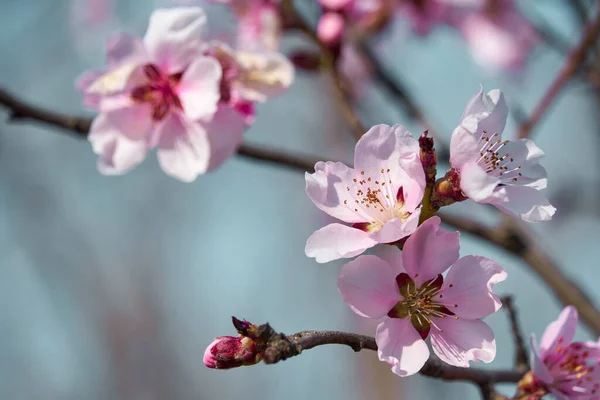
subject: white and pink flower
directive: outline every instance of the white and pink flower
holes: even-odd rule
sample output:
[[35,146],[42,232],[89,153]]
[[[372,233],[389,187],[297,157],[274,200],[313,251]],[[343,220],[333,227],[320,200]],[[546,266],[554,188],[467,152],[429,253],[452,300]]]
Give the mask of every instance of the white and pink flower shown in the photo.
[[508,108],[503,95],[499,90],[493,90],[485,94],[481,88],[470,100],[461,118],[460,124],[452,133],[450,162],[454,170],[458,172],[460,179],[460,188],[466,196],[479,203],[489,203],[507,213],[517,216],[526,221],[532,222],[543,221],[551,219],[556,210],[540,191],[547,186],[546,170],[539,163],[544,154],[530,139],[503,140],[502,136],[508,113]]
[[400,376],[407,376],[417,373],[429,358],[430,353],[425,340],[429,335],[433,350],[440,359],[449,364],[460,367],[469,367],[469,361],[491,362],[497,353],[494,335],[490,327],[479,319],[499,310],[501,301],[492,291],[493,285],[506,279],[506,273],[495,261],[479,256],[467,256],[459,259],[459,232],[451,233],[440,229],[440,217],[432,217],[423,223],[407,240],[403,252],[394,246],[385,246],[381,254],[383,258],[371,255],[361,256],[343,266],[339,275],[338,288],[343,298],[353,311],[363,317],[375,319],[386,318],[377,328],[376,337],[379,359],[391,365],[394,373]]
[[570,399],[585,400],[592,400],[600,398],[600,343],[591,341],[583,342],[572,342],[578,321],[578,311],[572,306],[567,306],[561,313],[556,321],[552,322],[545,330],[538,348],[534,334],[531,338],[532,346],[532,354],[531,367],[535,382],[551,392],[557,399],[564,400]]
[[424,194],[425,178],[419,155],[418,143],[406,128],[399,126],[378,125],[371,128],[358,142],[355,149],[354,168],[350,168],[340,162],[318,162],[315,166],[315,173],[305,175],[307,195],[319,209],[338,219],[351,225],[333,223],[317,231],[308,239],[305,251],[307,256],[316,258],[317,262],[322,263],[337,259],[354,257],[379,243],[393,243],[411,234],[417,228],[420,212],[420,203]]
[[159,163],[166,173],[182,181],[191,182],[199,175],[211,171],[234,154],[241,142],[244,131],[254,116],[254,102],[263,101],[287,88],[293,79],[293,67],[282,56],[262,53],[228,53],[236,66],[225,66],[221,59],[212,54],[202,35],[207,20],[204,12],[199,7],[180,7],[157,10],[152,14],[147,32],[143,39],[120,33],[108,41],[107,71],[86,73],[77,83],[84,96],[84,104],[100,112],[92,124],[89,136],[93,149],[99,156],[98,168],[102,173],[112,175],[124,173],[143,161],[149,150],[157,146]]

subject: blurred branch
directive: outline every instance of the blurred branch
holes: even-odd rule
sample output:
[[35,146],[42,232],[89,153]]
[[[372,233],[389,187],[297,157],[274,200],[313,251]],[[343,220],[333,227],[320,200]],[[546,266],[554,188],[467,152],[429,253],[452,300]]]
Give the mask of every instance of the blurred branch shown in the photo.
[[[28,121],[39,122],[66,130],[67,132],[80,138],[85,138],[89,132],[92,120],[87,118],[69,116],[27,104],[11,95],[0,88],[0,105],[4,106],[9,112],[8,122],[23,122]],[[255,145],[243,144],[238,150],[238,155],[252,160],[273,163],[289,168],[302,171],[312,171],[315,164],[318,160],[311,157],[291,154],[277,150],[259,147]]]
[[[290,335],[285,335],[274,331],[268,323],[257,328],[261,332],[268,332],[266,337],[261,338],[264,342],[263,351],[263,359],[266,364],[273,364],[298,355],[305,351],[322,345],[337,344],[348,346],[356,352],[363,350],[377,351],[377,345],[374,337],[337,331],[305,331]],[[479,385],[504,382],[513,383],[518,382],[523,375],[523,372],[514,370],[498,370],[454,367],[443,363],[438,358],[430,358],[425,364],[419,373],[425,376],[450,381],[468,381]]]
[[542,250],[530,233],[513,218],[508,217],[499,225],[495,227],[489,227],[472,219],[445,214],[441,216],[443,222],[463,232],[468,233],[485,240],[523,259],[553,291],[558,298],[565,304],[569,304],[576,307],[583,321],[596,335],[600,335],[600,313],[587,293],[562,272],[560,268],[551,257]]
[[586,26],[585,30],[579,45],[570,52],[562,69],[561,69],[548,90],[534,110],[530,118],[522,123],[519,129],[518,138],[525,138],[529,136],[535,126],[541,119],[555,99],[570,80],[580,69],[583,64],[586,60],[588,51],[595,42],[600,32],[600,0],[597,0],[597,11],[593,22]]
[[511,331],[515,346],[515,368],[520,371],[526,372],[529,365],[527,348],[523,336],[517,317],[517,312],[514,305],[512,296],[506,296],[502,298],[503,307],[508,315],[511,327]]
[[352,129],[356,138],[359,139],[366,131],[355,111],[353,107],[353,101],[349,83],[345,80],[336,67],[337,55],[323,43],[318,37],[315,31],[301,14],[297,10],[294,5],[292,0],[283,0],[282,5],[282,9],[285,22],[285,26],[289,29],[295,29],[301,31],[309,39],[318,46],[323,57],[323,68],[330,73],[333,81],[334,94],[344,117]]

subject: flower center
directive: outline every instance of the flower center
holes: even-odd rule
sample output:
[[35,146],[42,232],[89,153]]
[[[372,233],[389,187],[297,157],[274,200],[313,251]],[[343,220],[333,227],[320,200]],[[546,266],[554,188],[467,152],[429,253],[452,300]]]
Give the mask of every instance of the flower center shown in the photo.
[[522,165],[515,165],[514,160],[507,151],[502,149],[511,141],[506,140],[502,141],[497,133],[490,135],[484,130],[480,140],[480,157],[477,164],[485,170],[490,175],[498,177],[507,182],[516,182],[522,174],[519,171]]
[[182,75],[181,73],[174,74],[167,76],[163,75],[155,64],[147,64],[143,67],[143,71],[148,81],[145,85],[135,87],[132,91],[131,96],[135,101],[149,103],[152,108],[152,117],[154,121],[160,121],[164,119],[173,108],[183,109],[182,105],[176,91],[176,87],[180,80]]
[[401,273],[396,277],[396,281],[400,294],[404,297],[388,312],[388,316],[392,318],[410,318],[414,327],[424,340],[428,335],[432,324],[435,327],[441,332],[443,330],[435,325],[434,318],[444,318],[448,315],[455,315],[447,307],[434,299],[441,289],[443,284],[443,276],[440,274],[435,278],[425,282],[418,288],[409,275],[405,273]]
[[597,377],[592,376],[595,369],[600,363],[590,356],[589,352],[585,350],[581,343],[573,343],[565,347],[559,346],[564,340],[562,337],[557,340],[559,344],[554,353],[549,355],[545,358],[544,362],[557,380],[561,382],[570,381],[573,385],[578,387],[582,394],[588,394],[595,395],[600,389],[600,383],[597,382]]
[[365,175],[365,171],[361,171],[359,177],[353,179],[349,186],[346,187],[349,197],[344,200],[344,204],[367,222],[354,224],[353,227],[369,232],[373,232],[381,229],[386,222],[396,218],[406,219],[412,214],[403,209],[404,203],[404,197],[403,188],[394,189],[392,180],[389,174],[391,170],[382,168],[379,175],[373,177]]

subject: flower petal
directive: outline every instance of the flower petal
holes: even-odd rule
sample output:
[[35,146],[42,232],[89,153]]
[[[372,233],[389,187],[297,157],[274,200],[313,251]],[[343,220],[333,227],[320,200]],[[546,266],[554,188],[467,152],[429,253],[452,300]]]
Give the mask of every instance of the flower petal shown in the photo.
[[195,180],[199,174],[205,173],[208,169],[210,160],[211,150],[206,130],[200,123],[187,121],[180,115],[173,114],[163,122],[158,128],[158,156],[159,162],[162,168],[168,175],[185,182],[191,182]]
[[380,229],[370,234],[370,238],[380,243],[393,243],[413,233],[417,229],[421,210],[419,209],[404,220],[397,218],[391,220],[385,223],[385,225]]
[[166,9],[157,9],[151,15],[148,28],[143,40],[150,57],[158,66],[161,70],[170,74],[181,72],[197,57],[203,53],[202,40],[202,35],[207,18],[203,10],[198,7],[174,7]]
[[482,361],[486,363],[492,362],[496,354],[496,345],[493,332],[487,324],[480,320],[456,319],[452,317],[434,319],[435,323],[440,330],[432,328],[430,333],[431,337],[431,345],[436,355],[443,361],[451,365],[465,368],[469,367],[469,361]]
[[459,258],[459,232],[455,232],[451,233],[440,228],[440,217],[434,216],[425,221],[407,240],[404,246],[403,255],[403,266],[419,287],[424,282],[434,278],[439,274],[443,272],[451,266]]
[[429,350],[426,344],[414,328],[408,318],[404,319],[394,319],[385,320],[377,327],[376,336],[376,341],[378,348],[378,355],[380,360],[392,365],[392,371],[399,376],[407,376],[415,374],[421,369],[429,357]]
[[150,111],[147,107],[139,106],[99,114],[92,123],[88,137],[94,152],[99,155],[98,168],[102,174],[111,175],[118,175],[126,172],[143,161],[147,152],[147,138],[150,134],[152,129]]
[[341,258],[350,258],[362,253],[367,249],[375,246],[377,242],[369,238],[369,234],[361,230],[337,223],[333,223],[322,228],[311,235],[306,243],[305,252],[308,257],[315,257],[318,263],[324,263]]
[[241,79],[236,82],[235,88],[241,98],[248,101],[258,102],[262,102],[282,94],[289,88],[294,79],[294,68],[288,58],[279,53],[274,52],[268,53],[263,53],[237,52],[235,56],[237,61],[245,68],[246,72]]
[[510,141],[502,147],[502,152],[509,155],[514,160],[509,168],[516,168],[517,165],[522,167],[518,169],[519,175],[515,185],[525,185],[539,190],[544,189],[547,185],[547,172],[539,163],[541,159],[545,155],[543,151],[536,146],[534,142],[528,139],[520,139],[518,140]]
[[349,223],[364,222],[370,222],[365,220],[365,216],[362,216],[355,212],[351,205],[344,205],[344,199],[348,202],[354,202],[348,193],[347,187],[357,173],[354,170],[339,162],[318,162],[315,166],[315,171],[313,174],[305,173],[306,187],[306,192],[308,196],[317,208],[336,218]]
[[396,283],[394,270],[387,262],[373,255],[364,255],[344,265],[341,270],[338,281],[338,289],[343,299],[354,312],[363,317],[377,319],[385,316],[400,300],[400,295]]
[[572,306],[566,306],[559,315],[558,319],[548,325],[540,341],[540,352],[542,359],[547,354],[555,352],[557,347],[560,346],[564,347],[568,345],[572,342],[575,332],[578,320],[578,313],[576,308]]
[[486,316],[498,310],[502,304],[500,300],[492,291],[493,285],[506,279],[507,273],[495,261],[479,256],[467,256],[458,260],[450,269],[444,280],[443,288],[438,295],[440,302],[461,318],[476,319]]
[[498,90],[493,90],[484,95],[483,91],[483,87],[481,87],[469,101],[462,115],[460,124],[454,131],[452,135],[450,146],[451,155],[450,160],[452,166],[461,170],[466,163],[475,162],[479,157],[479,141],[484,131],[487,132],[488,136],[496,133],[500,134],[503,132],[508,114],[508,109],[503,94]]
[[211,121],[203,124],[207,133],[208,137],[210,152],[210,159],[207,173],[220,166],[225,161],[234,155],[241,144],[246,127],[244,116],[235,110],[221,104]]
[[557,209],[551,205],[546,197],[538,190],[534,188],[525,186],[507,186],[502,187],[494,193],[493,197],[487,201],[508,214],[518,216],[523,220],[529,222],[537,222],[551,220]]
[[217,104],[220,98],[220,91],[219,87],[222,71],[220,64],[216,59],[208,57],[197,57],[185,71],[178,86],[178,94],[184,109],[187,119],[194,120],[210,117],[217,111]]
[[89,93],[88,88],[93,85],[93,83],[103,75],[104,75],[104,72],[96,71],[87,71],[76,79],[76,87],[82,92],[83,98],[83,102],[84,106],[98,110],[102,96],[98,94]]
[[130,64],[139,65],[148,61],[148,55],[143,42],[140,38],[122,32],[110,37],[107,42],[107,63],[110,68],[115,68],[125,64]]
[[469,101],[460,120],[463,120],[468,116],[473,116],[478,120],[477,131],[470,132],[476,135],[477,139],[482,135],[483,131],[486,131],[488,135],[492,135],[496,133],[501,134],[504,129],[508,115],[508,108],[503,94],[500,90],[496,89],[490,91],[486,94],[483,93],[483,87],[481,87]]
[[462,167],[460,174],[460,187],[466,196],[477,202],[486,202],[493,194],[497,186],[500,182],[498,178],[487,174],[485,170],[475,163],[468,163]]
[[536,336],[532,334],[530,338],[531,346],[530,367],[535,377],[539,379],[548,386],[553,383],[554,379],[551,373],[548,368],[544,363],[540,356],[540,354],[535,337]]
[[[358,171],[366,171],[368,175],[375,175],[379,173],[381,169],[390,169],[389,175],[393,182],[400,181],[405,177],[401,175],[405,173],[418,182],[422,182],[423,188],[425,179],[423,169],[419,157],[419,148],[418,143],[407,129],[400,125],[389,126],[382,124],[374,126],[366,133],[361,138],[356,145],[354,159],[354,169]],[[397,168],[398,162],[402,168]]]
[[393,245],[387,245],[385,246],[377,246],[376,251],[377,256],[388,263],[392,268],[396,277],[398,275],[402,273],[407,273],[403,266],[402,256],[402,252],[397,246]]

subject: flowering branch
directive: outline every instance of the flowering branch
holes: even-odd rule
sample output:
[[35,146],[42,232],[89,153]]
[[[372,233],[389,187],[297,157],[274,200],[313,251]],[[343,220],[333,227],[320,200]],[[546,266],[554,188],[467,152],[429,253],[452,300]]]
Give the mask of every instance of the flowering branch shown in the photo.
[[[522,258],[548,285],[563,303],[575,305],[580,311],[583,320],[596,334],[600,334],[600,314],[589,296],[575,283],[563,274],[557,264],[536,244],[530,233],[514,221],[503,224],[495,229],[469,219],[444,214],[443,221],[457,229],[477,236]],[[36,121],[62,128],[80,138],[84,138],[87,134],[91,123],[90,119],[69,116],[29,105],[0,89],[0,104],[9,110],[9,122],[26,121]],[[311,158],[294,155],[270,149],[263,149],[255,146],[243,145],[238,151],[238,155],[259,161],[274,163],[300,171],[312,171],[315,163]]]
[[[338,331],[304,331],[289,335],[276,332],[268,323],[258,326],[233,318],[234,324],[242,336],[252,339],[256,345],[251,347],[259,356],[246,357],[255,363],[261,360],[266,364],[274,364],[299,355],[304,351],[323,345],[338,344],[347,346],[356,352],[363,350],[377,351],[377,345],[374,337]],[[521,379],[524,373],[517,370],[497,370],[453,367],[443,363],[436,358],[430,358],[420,371],[421,375],[448,381],[468,381],[478,385],[489,385],[493,383],[516,383]],[[213,356],[220,362],[225,362],[225,357],[235,357],[234,353],[229,355],[213,351]],[[247,363],[234,366],[248,365]],[[231,363],[226,365],[231,368]],[[216,368],[220,368],[217,363]]]
[[[62,114],[27,104],[11,95],[6,91],[0,88],[0,105],[4,106],[9,112],[8,122],[13,122],[30,121],[39,122],[63,129],[77,137],[81,138],[85,138],[89,131],[92,120],[84,117],[75,117]],[[278,164],[285,167],[302,171],[311,171],[318,160],[307,156],[294,155],[282,152],[272,149],[267,149],[253,145],[243,144],[238,150],[237,154],[248,159],[252,160]]]
[[593,21],[585,29],[579,45],[570,52],[563,67],[559,72],[552,84],[533,112],[530,118],[522,123],[519,129],[518,138],[525,138],[529,136],[535,126],[541,119],[549,107],[561,91],[575,74],[579,71],[581,66],[586,60],[589,48],[595,43],[600,31],[600,0],[597,0],[597,12]]

